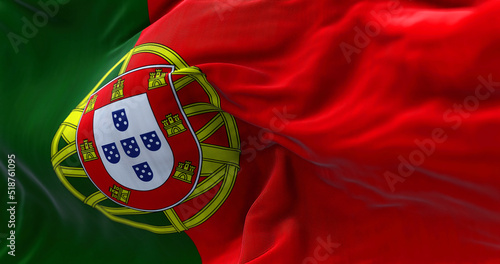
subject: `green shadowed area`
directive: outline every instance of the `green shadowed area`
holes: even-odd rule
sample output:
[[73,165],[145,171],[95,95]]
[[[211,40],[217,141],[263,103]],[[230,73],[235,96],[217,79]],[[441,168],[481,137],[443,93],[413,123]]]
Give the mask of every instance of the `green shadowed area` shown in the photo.
[[[116,0],[98,1],[40,1],[31,0],[27,1],[0,1],[0,176],[0,263],[201,263],[200,258],[195,246],[185,233],[160,235],[114,222],[95,209],[82,203],[63,186],[52,169],[50,158],[50,146],[54,135],[60,124],[102,77],[135,43],[140,33],[149,23],[146,1],[120,1]],[[7,176],[8,154],[15,154],[15,160],[15,229],[8,228],[9,215]],[[10,230],[15,230],[15,258],[9,255],[8,239]]]

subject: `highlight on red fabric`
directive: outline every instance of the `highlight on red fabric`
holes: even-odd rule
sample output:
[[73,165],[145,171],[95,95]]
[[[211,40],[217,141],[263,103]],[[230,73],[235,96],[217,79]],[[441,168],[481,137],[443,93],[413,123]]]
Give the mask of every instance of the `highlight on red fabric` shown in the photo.
[[151,24],[155,22],[168,12],[174,8],[178,3],[183,2],[180,0],[173,0],[169,1],[161,0],[147,0],[149,17],[150,17],[150,22]]
[[[201,69],[220,94],[222,109],[236,117],[242,143],[241,168],[234,188],[224,205],[206,223],[185,232],[194,240],[204,263],[500,263],[500,162],[500,38],[499,3],[495,1],[326,1],[182,1],[171,12],[167,12],[143,32],[137,44],[155,42],[171,47],[190,64]],[[160,8],[161,1],[153,1],[150,9]]]

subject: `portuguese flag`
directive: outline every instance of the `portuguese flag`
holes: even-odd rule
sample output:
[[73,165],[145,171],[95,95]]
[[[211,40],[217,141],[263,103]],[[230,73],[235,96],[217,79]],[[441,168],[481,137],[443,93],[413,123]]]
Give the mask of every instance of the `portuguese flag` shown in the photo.
[[500,4],[496,1],[427,1],[385,0],[363,1],[254,1],[236,0],[178,1],[157,0],[117,1],[24,0],[0,2],[1,55],[0,88],[0,198],[0,263],[391,263],[500,263],[500,47]]

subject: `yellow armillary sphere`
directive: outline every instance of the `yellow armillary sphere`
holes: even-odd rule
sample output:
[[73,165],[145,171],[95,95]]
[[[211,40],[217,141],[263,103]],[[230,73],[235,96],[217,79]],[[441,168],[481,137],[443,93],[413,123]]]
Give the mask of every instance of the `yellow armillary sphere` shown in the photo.
[[[114,221],[162,234],[180,232],[200,225],[215,213],[228,197],[234,185],[239,168],[240,142],[237,125],[233,117],[222,110],[219,96],[199,68],[189,66],[181,57],[168,47],[155,43],[147,43],[135,47],[130,51],[108,71],[94,88],[69,115],[57,130],[51,145],[51,162],[58,177],[67,189],[84,203],[97,209]],[[142,56],[142,63],[150,58],[164,63],[151,65],[139,63],[137,67],[130,66]],[[115,78],[110,77],[118,72]],[[110,81],[103,85],[106,79]]]

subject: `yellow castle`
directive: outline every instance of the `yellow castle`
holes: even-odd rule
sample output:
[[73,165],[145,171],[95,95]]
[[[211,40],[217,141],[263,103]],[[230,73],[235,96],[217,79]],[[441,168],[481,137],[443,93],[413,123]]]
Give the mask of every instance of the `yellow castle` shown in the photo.
[[130,195],[130,190],[127,190],[122,188],[115,185],[113,185],[113,187],[108,190],[112,193],[111,194],[112,198],[114,198],[126,204],[128,203]]
[[98,159],[97,158],[97,154],[96,156],[94,145],[93,147],[93,142],[91,142],[86,139],[85,139],[82,144],[80,144],[82,155],[85,163],[86,162]]
[[124,80],[122,79],[118,79],[116,83],[113,86],[112,94],[111,99],[111,101],[113,101],[117,99],[125,97],[124,96],[123,90],[124,86]]
[[175,115],[169,114],[165,116],[167,118],[164,120],[162,120],[163,125],[168,137],[174,136],[183,132],[187,130],[186,129],[181,119],[180,119],[178,114]]
[[96,104],[97,96],[99,95],[95,94],[89,101],[87,108],[85,112],[86,113],[87,113],[93,110],[94,108],[95,102]]
[[167,73],[161,71],[163,70],[160,69],[156,69],[156,71],[150,73],[150,77],[148,83],[148,88],[149,90],[161,87],[167,85],[167,83],[165,79]]
[[191,165],[192,161],[187,161],[185,162],[179,162],[178,166],[173,176],[173,178],[183,181],[190,184],[192,183],[192,178],[194,174],[194,170],[197,168],[195,166]]

